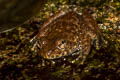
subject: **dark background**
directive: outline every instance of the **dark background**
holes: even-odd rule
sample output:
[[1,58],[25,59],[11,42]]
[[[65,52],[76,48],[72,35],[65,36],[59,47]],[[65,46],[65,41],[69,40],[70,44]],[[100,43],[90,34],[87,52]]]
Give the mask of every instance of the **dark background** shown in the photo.
[[[120,11],[120,2],[117,0],[57,0],[59,1],[53,0],[49,0],[42,9],[37,15],[26,22],[23,25],[19,26],[13,30],[5,33],[1,33],[0,36],[0,79],[3,80],[119,80],[120,78],[120,30],[119,23],[120,25],[119,19],[120,19],[119,15]],[[92,49],[85,62],[83,65],[78,65],[79,61],[75,62],[77,63],[70,63],[70,61],[57,60],[55,61],[44,60],[33,51],[31,50],[33,45],[29,42],[32,37],[36,34],[38,29],[40,28],[44,21],[48,18],[50,13],[55,13],[58,9],[60,7],[66,5],[75,5],[79,6],[83,8],[89,7],[92,11],[92,15],[96,20],[99,26],[104,37],[105,43],[99,50],[92,48]],[[72,59],[72,58],[73,57],[69,58]]]

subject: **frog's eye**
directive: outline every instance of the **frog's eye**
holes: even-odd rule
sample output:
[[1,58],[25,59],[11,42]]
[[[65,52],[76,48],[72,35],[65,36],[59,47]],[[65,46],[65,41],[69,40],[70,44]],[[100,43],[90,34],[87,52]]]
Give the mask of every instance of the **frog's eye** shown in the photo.
[[58,40],[56,43],[57,48],[60,49],[64,49],[66,45],[66,40]]
[[61,44],[65,44],[66,42],[67,41],[63,40],[62,39]]

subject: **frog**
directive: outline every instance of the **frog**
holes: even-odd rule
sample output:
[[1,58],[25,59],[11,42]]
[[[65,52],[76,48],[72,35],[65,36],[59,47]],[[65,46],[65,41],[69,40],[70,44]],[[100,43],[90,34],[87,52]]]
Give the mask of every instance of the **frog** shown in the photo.
[[53,60],[54,59],[64,58],[71,55],[73,56],[77,55],[77,56],[76,60],[81,59],[81,63],[83,64],[86,58],[90,52],[92,46],[99,47],[101,43],[100,43],[102,39],[101,38],[102,36],[99,28],[96,21],[95,21],[91,15],[90,13],[89,15],[88,9],[85,9],[84,11],[83,9],[81,13],[76,12],[78,11],[70,10],[61,10],[57,12],[53,15],[48,18],[48,20],[44,22],[44,23],[41,27],[38,33],[38,34],[31,40],[35,42],[34,47],[37,48],[37,53],[42,57],[45,59]]

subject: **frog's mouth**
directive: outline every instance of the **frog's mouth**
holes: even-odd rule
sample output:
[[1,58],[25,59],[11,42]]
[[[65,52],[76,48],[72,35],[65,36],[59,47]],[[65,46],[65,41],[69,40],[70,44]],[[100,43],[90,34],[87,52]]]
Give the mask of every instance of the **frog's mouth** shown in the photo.
[[69,53],[66,55],[57,57],[52,59],[53,60],[62,58],[66,58],[72,56],[70,57],[77,55],[81,54],[80,53],[80,49],[76,49],[74,50],[70,53]]
[[[62,55],[57,55],[57,54],[53,56],[55,57],[50,56],[52,55],[47,55],[47,57],[42,57],[45,59],[51,60],[64,59],[68,57],[78,56],[77,55],[79,56],[80,52],[80,50],[81,49],[77,48],[75,49],[71,52],[69,52],[65,55],[61,56]],[[62,53],[61,52],[61,54],[62,54]]]

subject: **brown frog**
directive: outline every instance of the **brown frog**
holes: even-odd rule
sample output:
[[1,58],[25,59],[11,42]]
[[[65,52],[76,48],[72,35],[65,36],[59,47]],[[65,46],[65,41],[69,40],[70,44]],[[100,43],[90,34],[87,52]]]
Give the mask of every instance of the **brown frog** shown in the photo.
[[62,58],[69,55],[79,55],[78,58],[82,58],[82,62],[84,62],[85,59],[89,53],[91,48],[91,46],[94,42],[98,43],[96,44],[97,46],[100,40],[99,38],[101,35],[99,28],[96,23],[96,22],[92,17],[87,11],[87,9],[83,11],[82,14],[76,12],[72,10],[71,11],[65,10],[67,11],[62,10],[57,13],[49,18],[48,21],[45,22],[39,31],[39,33],[35,36],[33,40],[37,39],[34,46],[38,48],[38,54],[44,58],[47,59],[51,59]]

